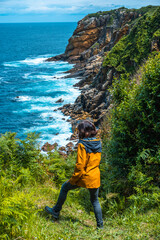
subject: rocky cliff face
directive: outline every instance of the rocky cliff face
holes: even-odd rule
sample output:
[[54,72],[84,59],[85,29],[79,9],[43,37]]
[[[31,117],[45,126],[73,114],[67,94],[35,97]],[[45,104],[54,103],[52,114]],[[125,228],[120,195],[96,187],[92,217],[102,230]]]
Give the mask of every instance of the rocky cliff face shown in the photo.
[[71,63],[76,63],[75,67],[70,72],[72,76],[77,76],[81,77],[84,81],[81,81],[77,86],[82,86],[87,83],[91,83],[94,76],[98,73],[102,63],[104,55],[120,40],[122,36],[126,35],[129,31],[130,27],[129,24],[135,19],[141,15],[136,12],[128,11],[122,8],[123,9],[118,9],[113,11],[109,11],[108,13],[96,16],[91,17],[87,16],[78,22],[78,25],[69,41],[64,54],[59,55],[48,59],[48,61],[61,60],[65,60]]
[[123,36],[125,36],[129,33],[137,18],[141,17],[146,12],[131,10],[124,8],[118,9],[106,12],[100,12],[87,16],[78,22],[78,25],[69,41],[64,54],[58,55],[47,60],[52,61],[63,60],[71,63],[75,63],[74,68],[68,72],[70,73],[69,77],[79,77],[80,81],[75,85],[81,89],[81,95],[76,100],[74,104],[68,104],[61,108],[65,115],[70,115],[73,119],[91,117],[97,125],[99,124],[108,110],[110,103],[110,96],[107,90],[112,83],[113,77],[119,74],[113,67],[103,67],[102,64],[104,58],[107,54]]

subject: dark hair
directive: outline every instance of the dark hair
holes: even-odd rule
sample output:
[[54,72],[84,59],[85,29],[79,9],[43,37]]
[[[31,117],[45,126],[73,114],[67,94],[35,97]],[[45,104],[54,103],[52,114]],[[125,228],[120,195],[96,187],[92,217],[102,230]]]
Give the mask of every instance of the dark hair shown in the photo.
[[96,128],[94,124],[87,120],[86,120],[82,121],[82,122],[78,124],[79,138],[84,139],[82,138],[92,137],[96,136],[97,132]]

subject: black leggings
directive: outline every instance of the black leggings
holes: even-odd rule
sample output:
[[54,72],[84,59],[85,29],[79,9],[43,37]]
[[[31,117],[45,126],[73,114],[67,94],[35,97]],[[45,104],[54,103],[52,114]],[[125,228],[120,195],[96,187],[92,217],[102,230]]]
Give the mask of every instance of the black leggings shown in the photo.
[[[97,227],[103,227],[102,213],[101,206],[100,206],[98,198],[99,188],[89,188],[90,195],[90,199],[93,206],[96,219],[97,223]],[[71,190],[79,188],[80,187],[76,185],[72,185],[70,182],[66,181],[62,186],[61,189],[56,205],[55,204],[54,209],[56,212],[60,212],[65,201],[67,196],[68,191]]]

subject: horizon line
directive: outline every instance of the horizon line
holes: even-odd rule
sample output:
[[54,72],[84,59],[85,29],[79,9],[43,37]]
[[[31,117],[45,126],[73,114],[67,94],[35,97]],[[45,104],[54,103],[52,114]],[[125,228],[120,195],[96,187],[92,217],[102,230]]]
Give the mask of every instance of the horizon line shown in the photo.
[[24,23],[77,23],[77,21],[65,21],[61,22],[63,21],[57,22],[59,21],[51,22],[46,21],[48,22],[43,21],[45,22],[0,22],[0,24],[14,24],[21,23],[19,24]]

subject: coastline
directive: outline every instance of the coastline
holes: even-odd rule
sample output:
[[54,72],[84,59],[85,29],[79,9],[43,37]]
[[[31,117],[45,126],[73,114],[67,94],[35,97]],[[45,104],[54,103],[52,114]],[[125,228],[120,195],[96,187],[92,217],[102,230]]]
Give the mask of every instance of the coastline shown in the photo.
[[69,115],[73,133],[70,138],[71,141],[76,138],[74,132],[75,127],[80,120],[85,119],[92,120],[98,129],[110,108],[110,95],[107,88],[112,84],[112,80],[117,74],[113,68],[104,68],[102,64],[105,55],[107,51],[111,50],[114,45],[125,35],[129,34],[129,26],[128,22],[139,17],[138,12],[129,12],[124,8],[122,9],[117,9],[98,16],[87,16],[78,22],[77,26],[69,40],[64,53],[52,57],[47,59],[48,62],[57,61],[65,61],[74,65],[72,69],[64,72],[68,74],[65,78],[76,78],[80,81],[73,86],[78,88],[81,92],[73,104],[66,104],[58,108],[65,116]]

